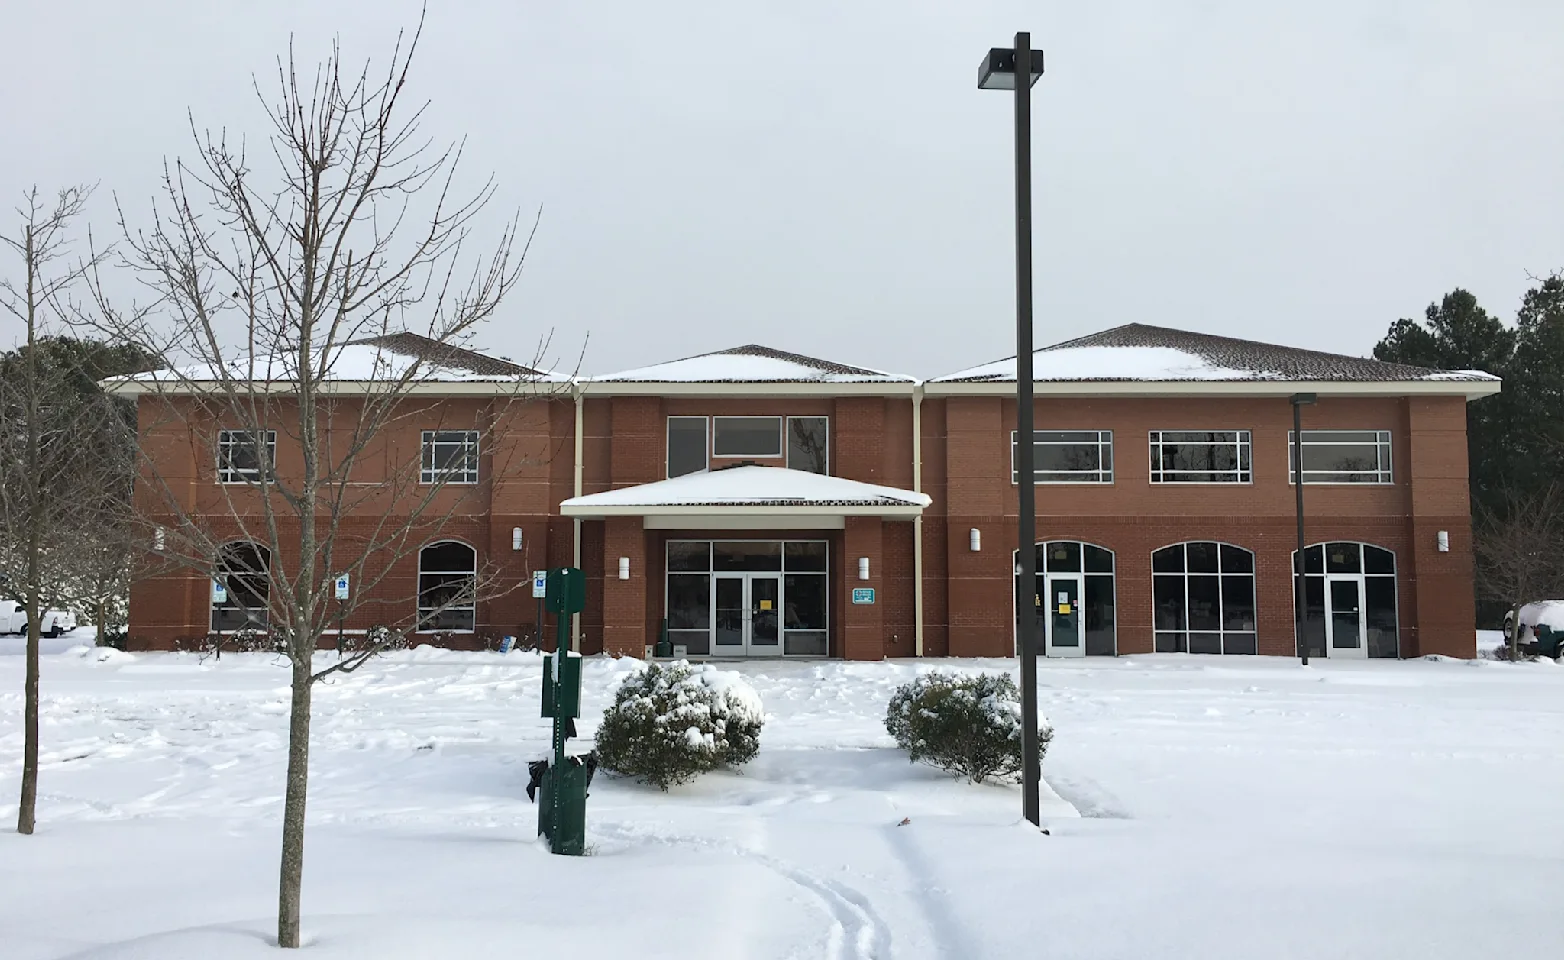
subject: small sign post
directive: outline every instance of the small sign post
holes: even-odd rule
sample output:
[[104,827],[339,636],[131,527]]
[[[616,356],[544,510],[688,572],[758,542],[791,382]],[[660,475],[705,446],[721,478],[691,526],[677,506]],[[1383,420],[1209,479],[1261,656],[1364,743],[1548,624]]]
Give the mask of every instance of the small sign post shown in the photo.
[[537,616],[535,636],[535,644],[537,649],[541,651],[543,639],[544,603],[547,593],[548,570],[539,570],[532,573],[532,596],[537,602]]
[[348,600],[350,591],[350,574],[344,573],[336,577],[334,583],[334,596],[339,606],[337,649],[340,658],[344,653],[345,602]]
[[225,604],[227,600],[227,590],[225,585],[220,579],[213,579],[211,586],[211,601],[214,606]]

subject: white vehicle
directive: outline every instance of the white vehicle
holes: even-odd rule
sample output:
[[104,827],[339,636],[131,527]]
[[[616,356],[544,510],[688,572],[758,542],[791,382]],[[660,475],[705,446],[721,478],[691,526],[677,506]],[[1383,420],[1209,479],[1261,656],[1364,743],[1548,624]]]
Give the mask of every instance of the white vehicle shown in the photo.
[[12,634],[25,632],[27,623],[25,609],[14,601],[6,600],[0,600],[0,634]]
[[55,609],[49,609],[42,614],[41,636],[58,637],[75,630],[78,624],[74,613],[67,610]]
[[1564,600],[1545,600],[1524,605],[1519,609],[1519,617],[1513,609],[1505,617],[1504,632],[1507,642],[1516,629],[1517,618],[1520,626],[1517,644],[1524,650],[1535,650],[1538,654],[1549,657],[1564,657]]
[[[18,634],[25,633],[27,629],[26,608],[13,600],[0,600],[0,634]],[[42,636],[58,637],[75,629],[77,625],[75,615],[69,611],[58,609],[48,609],[42,615],[40,632]]]

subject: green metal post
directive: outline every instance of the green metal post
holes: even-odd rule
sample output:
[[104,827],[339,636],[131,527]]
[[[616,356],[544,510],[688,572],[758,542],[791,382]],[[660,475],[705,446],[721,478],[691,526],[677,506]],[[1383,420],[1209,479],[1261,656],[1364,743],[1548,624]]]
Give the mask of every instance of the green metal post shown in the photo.
[[562,660],[568,649],[569,616],[561,615],[556,618],[558,627],[556,645],[552,662],[554,705],[552,728],[554,754],[552,770],[553,788],[551,792],[551,852],[561,853],[563,834],[560,828],[563,788],[566,776],[565,737],[565,698],[561,667]]

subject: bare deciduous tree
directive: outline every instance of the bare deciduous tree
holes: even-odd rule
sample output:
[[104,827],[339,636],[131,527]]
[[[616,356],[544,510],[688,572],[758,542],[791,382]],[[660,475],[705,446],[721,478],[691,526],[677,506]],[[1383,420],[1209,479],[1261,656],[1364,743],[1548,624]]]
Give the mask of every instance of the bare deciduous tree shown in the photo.
[[[492,180],[461,200],[453,188],[461,145],[432,151],[418,130],[424,107],[405,103],[408,73],[419,38],[397,45],[383,73],[345,68],[337,47],[311,77],[301,75],[292,51],[278,62],[275,93],[257,91],[271,128],[259,157],[221,132],[195,133],[197,163],[166,168],[153,226],[141,232],[124,227],[126,260],[154,296],[151,308],[117,310],[96,282],[95,324],[180,362],[114,388],[138,396],[142,461],[136,497],[156,529],[155,552],[224,582],[232,603],[214,609],[213,629],[264,630],[290,661],[292,681],[278,910],[278,945],[299,947],[312,687],[326,676],[354,670],[390,644],[517,585],[501,583],[480,567],[422,585],[411,613],[401,579],[422,545],[448,527],[481,488],[466,481],[480,454],[457,443],[431,457],[422,430],[477,431],[487,484],[501,484],[517,462],[550,455],[509,436],[517,422],[546,418],[550,379],[534,369],[464,349],[516,282],[527,249],[512,218],[488,252],[469,260],[462,249],[494,191]],[[317,658],[344,618],[376,623],[346,656]],[[332,579],[344,573],[353,583],[348,600],[335,600]]]
[[39,348],[46,326],[59,320],[67,293],[98,261],[72,256],[70,232],[92,190],[79,186],[60,191],[51,203],[35,188],[27,191],[17,212],[21,226],[15,235],[0,235],[0,244],[19,260],[20,280],[0,279],[0,306],[25,325],[25,343],[10,358],[0,382],[0,592],[25,606],[27,621],[24,691],[24,749],[17,831],[29,835],[35,830],[39,740],[40,632],[43,612],[52,604],[63,603],[70,595],[71,565],[103,519],[97,512],[106,505],[99,492],[103,479],[91,457],[87,435],[104,416],[104,407],[83,401],[66,383],[71,372]]
[[1541,600],[1564,598],[1564,489],[1554,482],[1535,491],[1525,491],[1512,487],[1501,492],[1501,510],[1480,518],[1475,530],[1474,547],[1477,560],[1484,570],[1483,584],[1493,599],[1509,605],[1516,615],[1513,627],[1507,625],[1509,657],[1519,659],[1519,614],[1524,605]]

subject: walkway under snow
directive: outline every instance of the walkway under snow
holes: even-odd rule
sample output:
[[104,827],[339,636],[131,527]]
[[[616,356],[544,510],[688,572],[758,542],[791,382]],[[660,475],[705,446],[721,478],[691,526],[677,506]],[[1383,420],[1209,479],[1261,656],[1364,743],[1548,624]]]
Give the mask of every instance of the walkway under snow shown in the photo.
[[[952,958],[1445,958],[1563,956],[1564,667],[1442,661],[1347,663],[1157,656],[1040,665],[1041,700],[1058,733],[1047,761],[1049,838],[1018,825],[1016,788],[966,785],[905,762],[882,731],[883,706],[895,685],[930,666],[1005,670],[1008,662],[764,663],[743,666],[770,714],[758,759],[740,775],[714,775],[667,794],[603,776],[594,784],[589,809],[589,858],[552,858],[534,841],[535,811],[524,798],[525,761],[545,748],[537,657],[422,651],[391,657],[318,690],[306,886],[307,957],[391,959],[537,955],[546,950],[583,958]],[[271,956],[288,674],[267,656],[131,656],[78,648],[46,657],[41,831],[31,839],[0,833],[0,954],[9,960],[74,957],[200,960]],[[12,820],[19,762],[21,657],[0,656],[0,823]],[[596,717],[630,663],[593,660],[586,671],[588,718]]]

